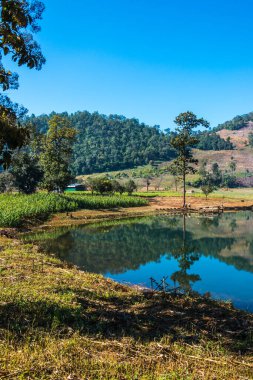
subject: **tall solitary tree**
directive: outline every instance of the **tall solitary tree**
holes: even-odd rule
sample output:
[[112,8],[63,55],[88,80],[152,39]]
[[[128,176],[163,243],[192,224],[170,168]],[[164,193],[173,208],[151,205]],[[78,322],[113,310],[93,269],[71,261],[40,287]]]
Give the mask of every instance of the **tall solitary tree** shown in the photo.
[[201,126],[206,127],[210,126],[208,122],[202,118],[198,119],[196,115],[191,112],[187,111],[187,112],[179,114],[176,118],[174,122],[177,124],[176,133],[172,138],[170,143],[173,148],[177,151],[177,157],[174,161],[174,165],[179,169],[177,170],[182,179],[183,185],[183,208],[187,207],[186,206],[186,174],[194,174],[196,171],[196,166],[198,162],[193,156],[192,152],[192,148],[197,144],[198,140],[194,133],[194,129]]
[[68,119],[55,114],[49,121],[49,128],[44,140],[43,149],[41,156],[41,164],[44,174],[43,187],[49,191],[57,191],[62,192],[72,179],[72,175],[70,169],[70,164],[72,153],[72,147],[76,135],[76,131],[71,125]]
[[41,52],[40,47],[34,39],[34,34],[38,32],[40,28],[37,21],[41,19],[44,8],[43,3],[37,0],[0,0],[0,15],[1,19],[0,26],[0,163],[9,166],[13,150],[22,146],[27,141],[28,135],[27,129],[20,126],[19,121],[27,111],[24,107],[12,102],[8,96],[4,95],[4,91],[18,88],[18,74],[11,71],[4,66],[3,61],[3,56],[9,56],[19,66],[25,65],[31,69],[35,69],[40,70],[45,61],[45,59]]

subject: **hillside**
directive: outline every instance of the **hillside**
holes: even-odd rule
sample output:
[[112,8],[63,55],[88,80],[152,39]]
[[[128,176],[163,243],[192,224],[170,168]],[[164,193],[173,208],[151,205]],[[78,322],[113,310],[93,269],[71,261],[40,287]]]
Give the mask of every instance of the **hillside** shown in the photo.
[[246,125],[238,130],[221,129],[221,130],[216,133],[222,138],[226,140],[228,137],[232,143],[237,149],[241,149],[246,148],[244,147],[248,145],[248,138],[249,134],[253,132],[253,122],[251,121],[250,121],[246,123]]
[[[169,146],[170,134],[164,133],[156,126],[152,127],[140,122],[134,118],[130,119],[120,115],[102,115],[97,112],[91,113],[84,111],[71,114],[65,112],[61,114],[69,119],[74,128],[78,130],[77,139],[74,145],[74,152],[72,166],[73,172],[77,175],[81,175],[133,169],[154,162],[158,164],[167,163],[175,157],[175,151]],[[248,143],[249,133],[253,132],[253,121],[247,121],[253,114],[249,114],[237,117],[220,125],[212,130],[198,133],[199,143],[196,147],[195,154],[199,161],[206,159],[209,168],[216,161],[222,170],[226,170],[232,156],[236,163],[236,172],[241,173],[248,173],[253,172],[253,152]],[[28,120],[34,123],[40,133],[46,133],[48,120],[55,112],[49,115],[31,116]],[[171,180],[165,185],[170,186]]]
[[230,120],[218,125],[215,129],[217,131],[224,130],[222,129],[235,130],[239,130],[245,127],[249,121],[253,121],[253,112],[249,112],[248,114],[240,115],[237,116]]
[[234,145],[234,149],[232,150],[210,151],[206,152],[198,150],[195,150],[195,154],[196,158],[200,160],[207,159],[208,167],[210,167],[212,163],[217,162],[222,170],[226,170],[231,159],[235,160],[236,164],[236,173],[242,173],[253,172],[253,149],[249,145],[249,134],[253,132],[253,122],[249,121],[251,122],[247,122],[245,126],[241,128],[236,130],[226,129],[222,129],[216,132],[220,137],[226,140],[229,138],[230,142]]
[[[200,162],[207,161],[207,170],[211,170],[212,164],[217,162],[222,172],[230,171],[229,166],[231,160],[235,161],[236,165],[235,173],[238,178],[238,183],[243,180],[243,186],[250,187],[252,186],[253,176],[253,148],[249,147],[248,140],[249,133],[253,132],[253,122],[249,122],[245,127],[238,130],[231,130],[223,129],[215,133],[221,137],[225,142],[229,138],[235,149],[225,150],[206,150],[194,149],[194,155]],[[112,171],[108,171],[106,174],[115,179],[124,181],[131,177],[136,182],[138,189],[142,191],[146,189],[147,177],[149,178],[150,184],[149,189],[150,191],[163,190],[176,190],[177,185],[180,190],[181,184],[179,180],[176,185],[175,178],[171,175],[170,175],[167,169],[171,162],[167,161],[163,161],[157,165],[148,165],[140,166],[130,169]],[[198,178],[198,174],[193,175],[188,175],[188,181],[193,182]],[[80,176],[80,179],[86,180],[87,176]]]
[[[102,115],[96,112],[92,113],[85,111],[72,114],[62,113],[61,115],[67,117],[70,121],[72,125],[77,131],[77,138],[74,147],[74,157],[72,167],[75,174],[86,174],[96,172],[102,172],[110,170],[117,170],[129,168],[133,168],[134,166],[147,164],[151,161],[164,161],[169,160],[175,157],[175,153],[169,144],[169,136],[159,130],[159,127],[155,126],[151,127],[133,118],[131,119],[117,115]],[[44,133],[47,131],[47,123],[51,115],[32,116],[27,120],[32,122],[36,125],[39,132]]]

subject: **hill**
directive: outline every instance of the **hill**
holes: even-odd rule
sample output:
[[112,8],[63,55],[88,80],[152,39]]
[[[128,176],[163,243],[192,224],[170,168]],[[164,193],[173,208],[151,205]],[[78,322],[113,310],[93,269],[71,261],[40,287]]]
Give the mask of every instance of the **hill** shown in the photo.
[[248,114],[240,115],[237,116],[230,120],[218,125],[214,130],[217,131],[224,130],[222,129],[231,130],[239,130],[247,126],[247,123],[251,121],[252,123],[253,121],[253,112],[249,112]]
[[221,138],[227,140],[229,137],[229,139],[234,146],[238,149],[242,149],[246,147],[247,146],[249,142],[248,137],[249,139],[249,134],[253,132],[253,122],[249,121],[241,128],[237,130],[226,129],[222,129],[216,133],[221,137]]
[[[78,131],[76,141],[74,145],[74,156],[72,164],[73,172],[77,175],[104,172],[115,170],[122,170],[148,164],[150,161],[159,162],[169,161],[175,157],[175,151],[170,146],[170,137],[173,133],[170,134],[160,131],[158,126],[149,126],[134,118],[130,119],[119,115],[102,115],[97,112],[91,113],[84,111],[71,114],[66,112],[59,114],[69,119],[74,128]],[[233,145],[227,137],[226,139],[212,131],[207,131],[198,133],[199,143],[196,147],[202,150],[211,150],[216,151],[233,149]],[[27,119],[34,123],[40,133],[46,133],[48,126],[48,119],[56,113],[52,113],[49,115],[32,116]]]
[[[169,144],[169,135],[160,131],[158,126],[152,127],[140,122],[134,118],[130,119],[123,116],[115,115],[102,115],[97,112],[93,113],[85,112],[77,112],[73,114],[63,113],[61,115],[67,117],[70,121],[73,127],[77,129],[77,138],[74,147],[74,157],[72,165],[75,175],[97,172],[102,172],[110,170],[117,170],[129,168],[133,168],[134,166],[147,164],[151,161],[163,161],[170,160],[175,157],[175,153]],[[47,129],[47,123],[51,115],[31,116],[28,120],[36,124],[38,132],[45,133]]]
[[[148,165],[150,163],[156,167],[164,166],[175,157],[175,153],[169,144],[171,134],[161,132],[158,126],[149,126],[134,118],[130,119],[119,115],[102,115],[97,112],[91,113],[84,111],[71,114],[65,112],[60,114],[69,119],[74,128],[78,130],[77,139],[73,148],[74,152],[72,166],[73,171],[75,175],[88,175],[94,173],[100,173],[132,169]],[[211,131],[197,132],[199,142],[195,150],[195,157],[201,161],[206,160],[208,169],[216,161],[224,172],[232,158],[236,161],[236,171],[238,176],[250,176],[253,171],[253,151],[249,144],[249,135],[253,130],[253,121],[247,120],[253,117],[253,112],[249,114],[237,117],[220,125]],[[32,116],[28,119],[35,124],[39,132],[46,133],[48,120],[55,112],[48,115]],[[136,171],[140,173],[140,178],[144,178],[148,173],[140,168]],[[171,187],[173,179],[168,179],[163,186]],[[145,179],[140,179],[145,187]],[[135,178],[139,177],[138,173]]]

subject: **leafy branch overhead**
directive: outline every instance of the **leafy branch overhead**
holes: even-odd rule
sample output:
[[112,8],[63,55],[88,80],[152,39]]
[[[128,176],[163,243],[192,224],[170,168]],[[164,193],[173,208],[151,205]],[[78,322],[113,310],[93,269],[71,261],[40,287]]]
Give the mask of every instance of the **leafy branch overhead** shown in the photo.
[[[3,92],[7,90],[18,88],[18,74],[9,70],[3,63],[3,56],[9,56],[19,66],[26,65],[28,68],[40,70],[45,62],[45,59],[42,53],[39,45],[34,39],[34,34],[40,30],[38,22],[42,17],[44,9],[44,4],[36,0],[32,1],[24,0],[0,0],[0,12],[1,16],[0,31],[0,88]],[[26,143],[29,133],[25,128],[20,126],[20,122],[27,111],[24,107],[18,105],[12,102],[8,96],[0,94],[0,128],[1,132],[0,139],[0,163],[9,166],[12,153],[14,149],[18,148]]]
[[2,0],[1,3],[0,46],[1,51],[0,56],[1,61],[0,66],[0,84],[3,90],[12,89],[16,89],[18,86],[18,75],[5,68],[3,65],[2,60],[3,55],[10,55],[11,59],[20,66],[25,65],[31,69],[33,68],[40,70],[45,62],[45,59],[38,44],[34,39],[33,35],[41,29],[36,21],[41,19],[44,10],[44,6],[42,2],[38,1],[10,0]]

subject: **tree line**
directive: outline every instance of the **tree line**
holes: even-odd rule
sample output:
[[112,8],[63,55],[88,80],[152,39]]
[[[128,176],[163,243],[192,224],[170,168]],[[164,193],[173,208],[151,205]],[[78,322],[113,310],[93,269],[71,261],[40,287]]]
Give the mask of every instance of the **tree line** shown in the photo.
[[30,143],[16,150],[12,154],[12,158],[7,170],[0,175],[0,192],[6,192],[14,188],[23,193],[30,194],[36,191],[37,186],[50,192],[54,191],[63,192],[66,187],[74,177],[71,171],[70,164],[72,153],[72,146],[76,135],[76,131],[70,125],[67,119],[55,114],[48,122],[49,127],[47,133],[44,135],[37,134],[32,125],[30,125]]
[[[130,119],[119,115],[102,115],[97,112],[89,113],[88,111],[78,112],[69,115],[66,111],[59,116],[65,117],[69,120],[72,126],[77,132],[77,137],[73,145],[73,160],[71,165],[73,172],[77,175],[127,169],[142,165],[146,165],[151,161],[168,161],[176,157],[175,149],[171,146],[170,142],[174,135],[174,132],[165,133],[159,130],[158,126],[151,127],[143,123],[134,118]],[[198,141],[195,147],[204,150],[222,150],[233,149],[233,146],[229,140],[225,140],[214,133],[208,131],[206,132],[197,133]],[[48,121],[55,113],[49,115],[31,116],[27,120],[35,125],[39,133],[46,133],[48,126]]]
[[[111,170],[122,169],[144,164],[156,160],[164,161],[174,159],[175,173],[182,177],[184,192],[184,207],[186,188],[186,174],[195,172],[197,163],[192,154],[192,148],[197,146],[202,141],[202,146],[209,149],[211,144],[203,143],[209,136],[203,133],[199,141],[193,129],[200,126],[209,127],[208,122],[203,119],[199,119],[192,113],[188,111],[177,116],[175,122],[179,128],[174,133],[162,133],[157,126],[150,127],[133,118],[129,119],[118,115],[105,116],[98,113],[78,112],[71,115],[64,113],[60,115],[54,114],[25,118],[26,109],[12,102],[8,96],[0,94],[0,163],[2,167],[10,169],[1,179],[1,188],[5,190],[10,181],[21,191],[28,193],[33,192],[39,184],[48,191],[63,191],[74,175]],[[20,66],[25,65],[30,68],[40,70],[46,61],[38,44],[34,39],[34,34],[40,30],[38,22],[42,16],[44,5],[40,1],[16,0],[0,0],[1,17],[0,34],[0,86],[3,92],[7,90],[18,88],[18,75],[5,68],[2,57],[7,55]],[[217,146],[220,142],[220,138],[212,138],[213,144]],[[228,140],[223,146],[230,145]]]
[[234,130],[238,130],[245,127],[249,121],[253,121],[253,112],[249,112],[249,113],[241,115],[238,115],[236,116],[232,119],[220,124],[215,128],[214,127],[214,131],[218,131],[223,129]]
[[[69,115],[65,112],[59,115],[68,119],[72,126],[77,132],[76,138],[73,144],[73,158],[71,166],[73,171],[76,175],[86,174],[131,168],[135,166],[148,164],[152,160],[166,161],[175,157],[175,152],[169,143],[171,137],[160,131],[157,126],[152,127],[140,122],[134,118],[130,119],[119,115],[102,115],[97,112],[91,113],[86,111],[82,112],[78,112]],[[27,120],[35,125],[39,133],[46,133],[48,120],[56,113],[51,113],[50,115],[32,116]]]

